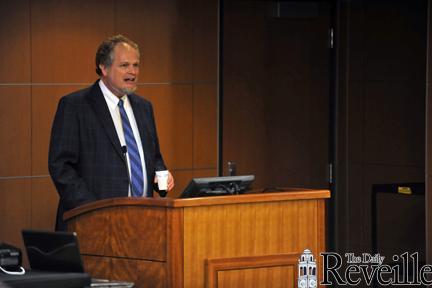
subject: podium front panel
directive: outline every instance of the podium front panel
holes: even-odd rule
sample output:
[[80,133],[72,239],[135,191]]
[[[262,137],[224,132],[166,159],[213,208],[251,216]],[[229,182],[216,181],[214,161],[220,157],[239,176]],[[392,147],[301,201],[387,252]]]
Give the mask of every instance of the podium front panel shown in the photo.
[[[79,222],[70,219],[67,230],[76,232],[80,243],[80,250],[83,255],[92,256],[119,257],[146,260],[166,261],[167,255],[166,247],[167,243],[166,230],[166,209],[155,207],[127,206],[117,206],[93,211],[81,216]],[[85,234],[85,238],[80,236]],[[87,222],[84,217],[88,219]]]
[[[267,287],[268,281],[283,283],[282,287],[295,287],[295,281],[297,277],[297,265],[299,257],[303,250],[307,248],[315,255],[324,250],[324,203],[314,199],[315,200],[281,201],[258,203],[242,203],[197,207],[188,207],[184,209],[184,287],[239,287],[239,283],[249,283],[260,284],[253,287]],[[217,272],[215,284],[209,282],[211,272],[205,264],[216,260],[229,263],[239,258],[243,259],[244,267],[239,267],[232,269],[228,266]],[[286,261],[276,265],[266,265],[262,261],[263,257],[271,259],[277,257],[285,257]]]

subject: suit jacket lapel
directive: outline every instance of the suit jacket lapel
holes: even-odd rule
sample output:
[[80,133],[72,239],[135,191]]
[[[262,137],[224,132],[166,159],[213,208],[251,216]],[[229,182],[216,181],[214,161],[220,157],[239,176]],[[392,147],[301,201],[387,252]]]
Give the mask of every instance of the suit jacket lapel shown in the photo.
[[88,96],[90,103],[102,125],[107,135],[115,150],[123,160],[123,155],[121,151],[121,145],[110,113],[102,92],[97,81],[90,89],[90,92]]

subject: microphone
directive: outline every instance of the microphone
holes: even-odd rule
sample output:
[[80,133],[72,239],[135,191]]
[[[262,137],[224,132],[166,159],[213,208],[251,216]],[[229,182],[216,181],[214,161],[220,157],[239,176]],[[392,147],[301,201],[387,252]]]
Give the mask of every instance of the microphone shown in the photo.
[[123,146],[121,146],[121,150],[124,155],[124,157],[127,152],[127,146],[125,145]]
[[126,168],[128,181],[128,185],[130,189],[131,193],[132,196],[133,194],[133,188],[131,184],[131,179],[129,171],[129,166],[126,153],[127,153],[127,146],[125,145],[120,147],[123,154],[125,163],[126,164]]

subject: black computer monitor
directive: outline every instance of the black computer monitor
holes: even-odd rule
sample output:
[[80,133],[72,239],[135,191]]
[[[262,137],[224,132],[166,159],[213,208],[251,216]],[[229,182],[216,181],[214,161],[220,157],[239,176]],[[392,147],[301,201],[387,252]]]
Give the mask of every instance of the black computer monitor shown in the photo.
[[255,175],[243,175],[239,176],[212,177],[204,178],[193,178],[189,184],[180,196],[180,198],[207,197],[205,196],[233,195],[245,193],[250,187],[255,178]]

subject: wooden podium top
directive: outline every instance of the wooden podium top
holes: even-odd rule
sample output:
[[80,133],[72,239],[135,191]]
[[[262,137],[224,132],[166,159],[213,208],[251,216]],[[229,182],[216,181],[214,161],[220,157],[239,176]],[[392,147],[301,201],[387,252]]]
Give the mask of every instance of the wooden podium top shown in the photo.
[[99,209],[117,206],[144,206],[172,208],[184,207],[222,205],[229,204],[243,203],[266,202],[279,201],[300,200],[315,199],[330,198],[330,190],[317,190],[294,188],[287,188],[283,191],[277,192],[259,192],[262,190],[254,190],[246,194],[222,196],[215,196],[191,198],[172,198],[168,197],[164,198],[157,197],[153,198],[136,198],[126,197],[106,199],[82,205],[64,213],[64,220],[68,220],[79,215],[87,213]]

